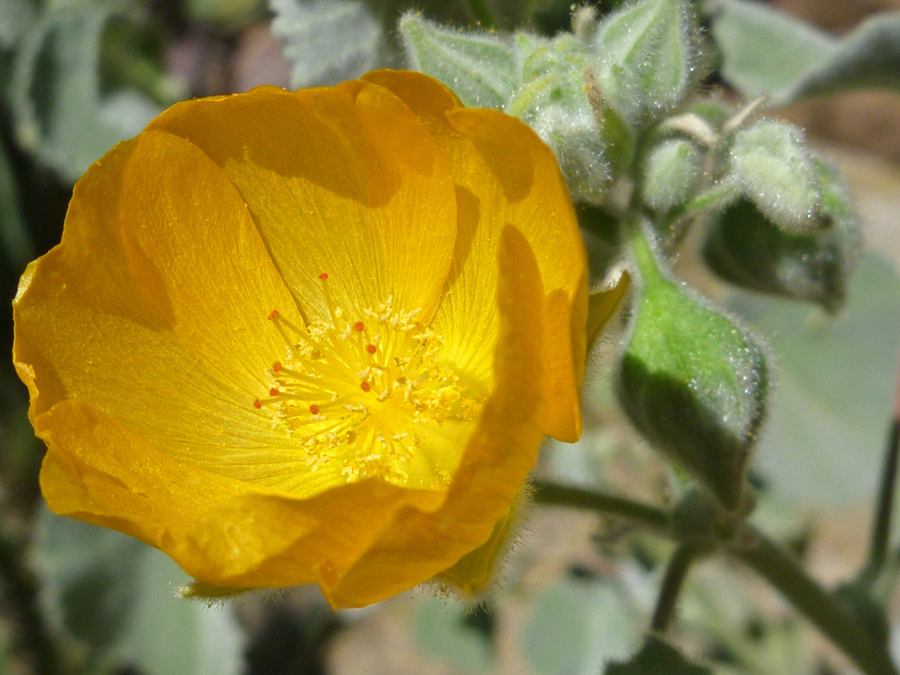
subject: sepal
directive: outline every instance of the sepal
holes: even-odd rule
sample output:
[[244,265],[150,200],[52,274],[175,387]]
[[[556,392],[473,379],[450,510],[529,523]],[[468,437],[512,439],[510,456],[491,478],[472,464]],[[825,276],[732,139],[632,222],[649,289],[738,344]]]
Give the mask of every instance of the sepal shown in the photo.
[[746,195],[766,217],[779,226],[794,232],[807,232],[821,228],[822,222],[819,212],[822,202],[822,188],[812,156],[808,150],[801,130],[788,123],[767,119],[758,121],[737,131],[730,149],[731,175]]
[[696,81],[699,61],[698,36],[692,11],[688,3],[681,0],[646,0],[630,5],[606,18],[599,26],[591,48],[600,62],[597,74],[602,90],[611,103],[634,125],[651,121],[665,111],[673,108],[683,101]]
[[730,205],[712,218],[703,247],[703,256],[709,268],[724,280],[749,290],[817,303],[828,313],[835,313],[844,305],[851,273],[857,260],[861,242],[860,228],[847,196],[828,167],[816,161],[817,172],[822,181],[823,199],[819,215],[831,224],[825,231],[796,232],[779,228],[748,199],[742,199]]
[[634,266],[640,277],[641,292],[619,372],[617,385],[619,401],[633,424],[658,450],[690,472],[729,512],[740,508],[744,500],[746,468],[765,409],[768,386],[768,372],[764,349],[753,335],[673,281],[662,271],[647,233],[649,225],[633,224],[631,239]]

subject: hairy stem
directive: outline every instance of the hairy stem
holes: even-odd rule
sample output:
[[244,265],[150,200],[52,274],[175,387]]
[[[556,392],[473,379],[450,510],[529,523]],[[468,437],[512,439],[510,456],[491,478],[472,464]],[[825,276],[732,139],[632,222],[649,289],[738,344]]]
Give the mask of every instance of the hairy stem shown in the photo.
[[835,598],[805,572],[791,555],[750,525],[744,527],[732,545],[728,549],[731,554],[752,568],[772,585],[838,647],[867,675],[898,675],[898,671],[891,661],[887,651],[867,632],[856,618],[847,613]]
[[871,539],[867,564],[861,574],[861,579],[873,583],[878,577],[884,568],[887,557],[887,551],[889,544],[891,524],[898,465],[898,456],[900,456],[900,418],[895,418],[891,423],[886,451],[881,483],[873,521]]
[[677,603],[689,570],[698,555],[695,545],[682,543],[677,547],[667,567],[650,627],[652,631],[662,634],[667,632],[675,618]]
[[670,536],[668,514],[662,509],[623,498],[580,488],[560,485],[543,481],[533,481],[532,486],[535,490],[534,498],[539,504],[565,506],[590,510],[610,518],[626,521],[653,533],[665,536]]

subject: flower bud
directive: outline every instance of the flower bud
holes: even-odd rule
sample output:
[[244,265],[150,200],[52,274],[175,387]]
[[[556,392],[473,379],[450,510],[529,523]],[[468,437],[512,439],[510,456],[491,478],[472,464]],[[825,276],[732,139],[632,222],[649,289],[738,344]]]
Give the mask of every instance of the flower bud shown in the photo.
[[662,453],[685,468],[713,494],[726,509],[734,512],[742,503],[747,462],[764,412],[768,387],[768,375],[764,351],[754,336],[668,278],[661,270],[644,227],[634,226],[631,239],[633,259],[641,280],[641,293],[619,373],[618,386],[619,401],[635,427]]
[[664,140],[649,151],[643,162],[643,192],[644,202],[656,211],[667,211],[686,202],[692,196],[696,189],[703,170],[703,155],[699,148],[691,141],[679,138],[670,138]]

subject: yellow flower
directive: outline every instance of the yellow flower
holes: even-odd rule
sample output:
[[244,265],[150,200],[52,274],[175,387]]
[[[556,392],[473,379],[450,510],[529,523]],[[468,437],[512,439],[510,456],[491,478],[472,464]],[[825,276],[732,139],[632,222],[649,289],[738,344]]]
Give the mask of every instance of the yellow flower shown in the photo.
[[448,89],[421,74],[381,71],[339,86],[290,92],[274,88],[181,103],[155,119],[141,135],[112,149],[77,183],[60,245],[27,268],[15,302],[15,364],[31,395],[30,418],[48,450],[41,472],[42,489],[53,511],[125,532],[163,550],[203,585],[248,588],[317,583],[333,606],[364,606],[438,577],[473,593],[483,586],[493,556],[545,433],[570,442],[580,435],[579,393],[584,357],[587,294],[584,253],[566,188],[551,153],[525,125],[496,111],[464,108]]

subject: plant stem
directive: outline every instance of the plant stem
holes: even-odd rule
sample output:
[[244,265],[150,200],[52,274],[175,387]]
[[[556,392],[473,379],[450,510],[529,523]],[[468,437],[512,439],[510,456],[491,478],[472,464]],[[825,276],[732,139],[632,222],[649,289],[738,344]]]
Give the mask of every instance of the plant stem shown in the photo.
[[900,456],[900,418],[895,418],[891,423],[886,451],[881,484],[873,522],[868,561],[860,576],[862,580],[873,583],[882,571],[886,561],[890,535],[891,523],[898,465],[898,456]]
[[669,519],[668,514],[661,509],[627,499],[580,488],[560,485],[542,481],[533,481],[532,486],[535,490],[535,499],[539,504],[565,506],[591,510],[607,517],[627,521],[653,533],[663,536],[670,536]]
[[677,602],[684,584],[689,568],[696,558],[697,554],[697,547],[691,544],[682,543],[676,549],[667,567],[650,627],[651,631],[665,635],[675,618]]
[[496,21],[492,13],[490,8],[484,0],[467,0],[468,6],[472,14],[479,23],[481,28],[489,30],[496,27]]
[[899,675],[885,649],[865,630],[856,618],[847,613],[834,597],[804,571],[792,556],[753,527],[746,525],[727,551],[751,567],[771,584],[857,665],[867,675]]

